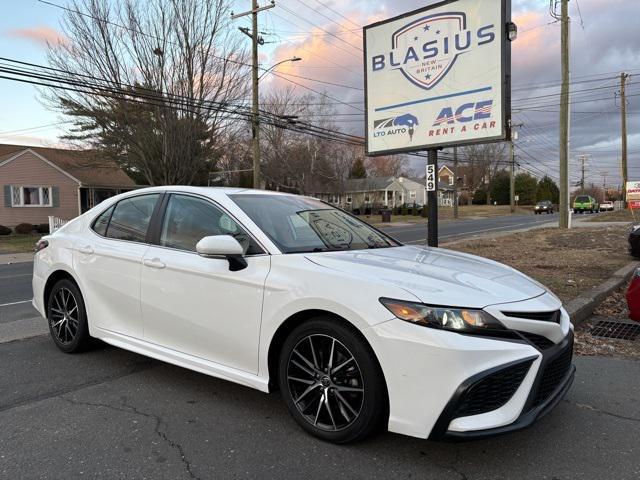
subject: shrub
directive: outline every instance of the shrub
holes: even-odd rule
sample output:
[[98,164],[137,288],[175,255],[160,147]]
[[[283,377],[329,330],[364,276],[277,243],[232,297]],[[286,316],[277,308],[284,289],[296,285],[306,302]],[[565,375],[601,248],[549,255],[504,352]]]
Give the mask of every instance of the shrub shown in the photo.
[[43,234],[49,234],[49,225],[48,223],[45,223],[41,224],[35,225],[35,228],[38,233]]
[[21,223],[15,227],[15,232],[18,234],[31,234],[34,228],[35,227],[31,224],[27,223]]
[[0,226],[0,236],[9,235],[11,234],[12,230],[8,227],[1,225]]
[[401,214],[404,216],[408,215],[409,211],[407,206],[405,203],[401,208]]

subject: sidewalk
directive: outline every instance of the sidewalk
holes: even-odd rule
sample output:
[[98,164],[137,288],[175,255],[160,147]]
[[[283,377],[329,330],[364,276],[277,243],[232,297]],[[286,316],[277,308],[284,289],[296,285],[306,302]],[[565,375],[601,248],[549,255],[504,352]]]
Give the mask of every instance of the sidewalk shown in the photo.
[[34,257],[34,253],[15,253],[13,254],[0,254],[0,265],[6,265],[10,264],[28,262],[32,262]]

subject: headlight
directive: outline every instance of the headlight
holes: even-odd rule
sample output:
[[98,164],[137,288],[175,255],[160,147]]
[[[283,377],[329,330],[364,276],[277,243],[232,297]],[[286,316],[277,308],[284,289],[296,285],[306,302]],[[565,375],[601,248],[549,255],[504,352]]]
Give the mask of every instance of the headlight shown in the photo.
[[380,298],[380,302],[399,319],[409,322],[428,327],[460,332],[470,333],[491,330],[505,330],[504,326],[494,317],[482,310],[430,306],[423,304],[385,298]]
[[630,233],[632,233],[640,229],[640,224],[636,225],[633,225],[630,230]]

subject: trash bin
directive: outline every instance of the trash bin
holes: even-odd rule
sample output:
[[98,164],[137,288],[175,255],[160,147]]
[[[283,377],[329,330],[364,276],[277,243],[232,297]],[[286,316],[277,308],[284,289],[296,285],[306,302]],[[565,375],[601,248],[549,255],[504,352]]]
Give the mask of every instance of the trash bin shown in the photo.
[[391,216],[392,212],[390,209],[386,209],[381,211],[382,219],[382,223],[390,223],[391,221]]

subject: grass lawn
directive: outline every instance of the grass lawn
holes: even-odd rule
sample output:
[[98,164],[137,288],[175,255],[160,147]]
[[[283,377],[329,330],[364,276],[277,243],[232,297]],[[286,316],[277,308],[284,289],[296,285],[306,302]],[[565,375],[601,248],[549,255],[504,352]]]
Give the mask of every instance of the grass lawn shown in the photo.
[[570,300],[607,280],[612,273],[633,260],[628,254],[627,231],[626,225],[601,228],[584,228],[562,231],[555,229],[532,230],[492,239],[471,240],[444,245],[444,248],[466,252],[495,260],[513,267],[532,277],[548,287],[564,301]]
[[[459,206],[459,218],[483,218],[510,215],[510,206],[492,206],[480,205],[466,206]],[[391,223],[426,223],[427,219],[420,216],[402,215],[392,215]],[[453,220],[453,208],[449,207],[439,207],[439,220]],[[363,216],[358,217],[372,225],[383,225],[381,222],[381,215]],[[516,208],[515,214],[529,214],[533,215],[533,207],[522,206]]]
[[585,221],[594,222],[631,222],[633,221],[640,222],[640,212],[634,212],[630,210],[619,210],[621,211],[609,212],[604,212]]
[[21,235],[14,234],[6,236],[0,236],[0,254],[19,253],[24,253],[33,252],[36,242],[40,239],[42,235]]

